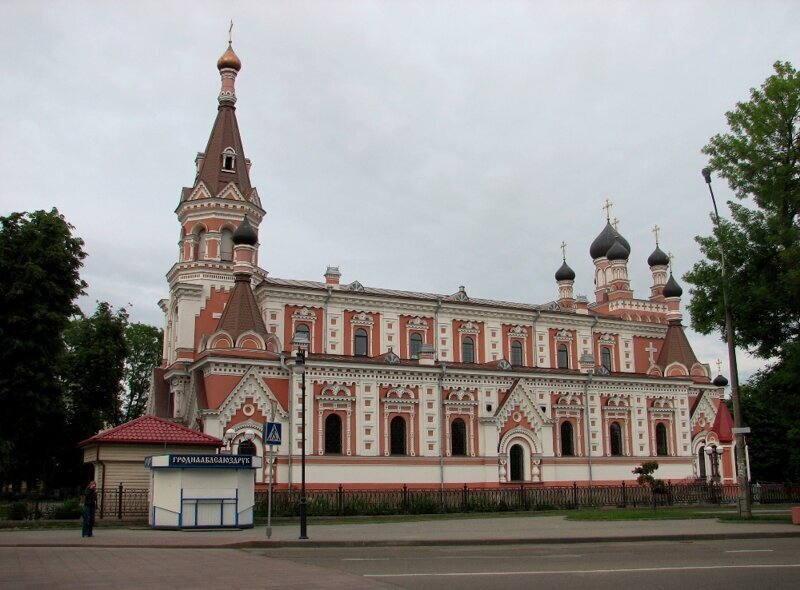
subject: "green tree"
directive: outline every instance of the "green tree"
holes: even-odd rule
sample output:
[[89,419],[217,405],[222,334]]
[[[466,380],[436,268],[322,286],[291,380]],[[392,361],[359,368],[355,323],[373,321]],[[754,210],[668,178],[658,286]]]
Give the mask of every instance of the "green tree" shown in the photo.
[[82,451],[77,447],[78,443],[92,436],[102,429],[118,425],[122,418],[120,402],[123,390],[124,365],[127,354],[125,331],[128,324],[128,315],[125,308],[115,312],[108,303],[99,301],[93,316],[76,316],[64,332],[64,340],[67,351],[62,376],[65,387],[66,422],[67,426],[60,457],[57,477],[59,485],[75,485],[81,483],[83,467]]
[[98,302],[95,312],[91,317],[80,316],[74,319],[65,331],[64,337],[67,348],[66,368],[64,374],[66,386],[67,414],[73,433],[82,439],[93,435],[103,428],[118,425],[122,418],[120,401],[122,397],[125,365],[128,350],[125,334],[128,323],[128,314],[124,308],[115,312],[107,302]]
[[77,308],[75,302],[86,286],[79,274],[85,254],[82,240],[72,235],[73,228],[55,208],[48,212],[41,211],[13,213],[0,219],[0,357],[0,481],[17,484],[24,482],[47,481],[57,447],[64,443],[59,440],[64,424],[63,388],[59,376],[64,356],[63,332]]
[[719,331],[724,336],[724,318],[721,277],[721,245],[724,250],[731,313],[734,319],[736,344],[772,363],[741,389],[743,419],[752,427],[751,457],[754,473],[771,480],[800,475],[797,453],[791,449],[798,444],[800,373],[800,177],[800,74],[787,61],[774,63],[774,73],[758,88],[751,89],[749,100],[738,104],[726,115],[729,132],[714,136],[703,149],[709,160],[710,169],[726,180],[738,201],[729,201],[730,219],[721,219],[718,235],[696,238],[705,257],[683,278],[693,285],[689,309],[694,329],[703,334]]
[[[784,356],[786,347],[796,345],[800,334],[800,201],[800,75],[789,63],[776,62],[775,71],[758,89],[752,89],[749,101],[737,104],[734,110],[726,114],[730,132],[714,136],[702,151],[710,157],[710,168],[726,180],[740,202],[729,202],[731,220],[721,219],[721,237],[726,257],[726,270],[730,287],[730,304],[735,321],[737,343],[766,359]],[[684,278],[694,286],[689,306],[693,327],[701,333],[724,332],[724,317],[722,305],[719,239],[715,236],[696,238],[706,258],[695,265]]]
[[146,406],[148,393],[153,370],[160,364],[162,352],[163,336],[163,331],[153,326],[141,323],[130,323],[125,330],[125,338],[127,345],[128,353],[125,363],[125,395],[123,403],[123,421],[128,421],[143,415]]

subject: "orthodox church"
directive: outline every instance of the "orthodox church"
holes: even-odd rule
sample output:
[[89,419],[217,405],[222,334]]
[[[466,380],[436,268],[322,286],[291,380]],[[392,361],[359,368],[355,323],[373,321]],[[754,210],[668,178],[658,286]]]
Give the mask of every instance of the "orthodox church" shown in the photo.
[[259,264],[259,230],[266,213],[252,180],[236,117],[235,81],[242,65],[230,44],[217,64],[221,79],[218,110],[205,151],[197,154],[195,181],[182,190],[176,212],[181,231],[178,259],[167,275],[170,296],[159,303],[165,318],[163,361],[155,373],[147,412],[225,441],[230,452],[268,457],[262,430],[266,421],[281,424],[280,443],[255,479],[265,483],[270,469],[277,486],[294,486],[300,481],[301,455],[306,452],[306,483],[311,488],[408,486],[412,487],[595,484],[633,480],[632,469],[647,460],[659,461],[658,476],[666,480],[734,479],[732,419],[722,398],[727,381],[697,359],[682,327],[681,288],[671,274],[669,257],[657,245],[647,261],[653,277],[649,297],[635,298],[627,275],[631,246],[609,221],[588,248],[595,267],[594,302],[573,293],[575,274],[564,258],[554,277],[554,300],[540,305],[472,298],[463,286],[448,294],[403,291],[342,282],[340,269],[329,266],[319,281],[271,277]]

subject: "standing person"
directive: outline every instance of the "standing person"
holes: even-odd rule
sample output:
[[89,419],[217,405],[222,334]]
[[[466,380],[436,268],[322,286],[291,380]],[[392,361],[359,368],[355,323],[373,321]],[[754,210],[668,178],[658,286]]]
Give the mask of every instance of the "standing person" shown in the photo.
[[96,482],[93,480],[89,482],[84,495],[84,503],[83,520],[82,537],[92,537],[97,501]]

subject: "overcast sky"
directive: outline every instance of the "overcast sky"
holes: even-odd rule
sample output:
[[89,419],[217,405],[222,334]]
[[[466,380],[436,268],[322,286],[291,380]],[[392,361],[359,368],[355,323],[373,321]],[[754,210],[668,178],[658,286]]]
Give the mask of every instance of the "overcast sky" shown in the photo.
[[[90,313],[97,299],[128,308],[134,321],[163,324],[157,301],[168,296],[165,274],[177,259],[179,226],[174,213],[182,187],[193,183],[195,153],[204,149],[216,112],[219,83],[216,60],[226,48],[229,20],[234,19],[233,46],[244,64],[237,81],[237,114],[253,180],[268,214],[260,229],[260,263],[273,277],[321,280],[327,265],[339,265],[344,283],[358,280],[367,286],[451,294],[464,284],[470,296],[542,304],[558,297],[554,273],[561,263],[561,241],[567,242],[567,261],[577,274],[575,290],[593,300],[593,267],[587,249],[605,224],[604,199],[613,201],[612,215],[633,248],[628,267],[636,297],[647,298],[652,280],[645,260],[654,247],[653,225],[659,224],[661,249],[674,254],[674,268],[688,304],[690,287],[680,278],[701,257],[693,236],[710,233],[710,198],[700,173],[707,159],[699,152],[713,134],[726,131],[725,113],[770,75],[775,60],[789,60],[799,66],[799,2],[630,2],[376,1],[274,2],[0,1],[0,71],[4,85],[0,97],[0,213],[57,207],[75,227],[89,254],[82,275],[90,286],[81,306]],[[726,352],[718,337],[691,336],[697,354],[706,363],[721,358],[727,375]],[[741,372],[746,377],[760,364],[740,354]],[[722,180],[713,184],[721,204],[732,195]]]

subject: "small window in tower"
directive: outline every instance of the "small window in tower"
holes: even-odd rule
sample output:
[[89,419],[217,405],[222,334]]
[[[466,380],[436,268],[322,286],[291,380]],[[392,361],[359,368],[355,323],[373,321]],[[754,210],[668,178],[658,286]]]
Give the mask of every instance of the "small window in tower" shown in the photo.
[[231,171],[231,172],[235,170],[235,162],[236,156],[235,151],[231,148],[227,148],[223,151],[222,158],[222,167],[223,171]]

